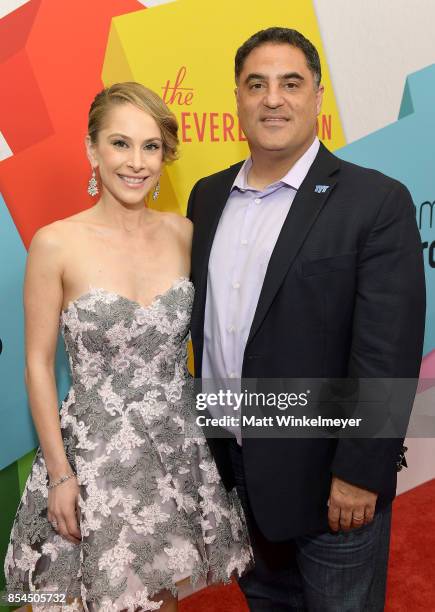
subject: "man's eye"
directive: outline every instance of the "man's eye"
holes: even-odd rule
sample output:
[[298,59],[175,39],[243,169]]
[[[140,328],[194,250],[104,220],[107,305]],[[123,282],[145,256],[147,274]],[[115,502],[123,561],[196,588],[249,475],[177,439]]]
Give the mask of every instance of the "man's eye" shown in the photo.
[[298,87],[298,84],[295,82],[289,82],[285,84],[285,87],[288,89],[294,89]]
[[250,85],[250,89],[261,89],[263,86],[263,84],[261,83],[254,83]]
[[122,148],[127,147],[127,143],[125,141],[119,140],[113,141],[113,146],[120,148]]

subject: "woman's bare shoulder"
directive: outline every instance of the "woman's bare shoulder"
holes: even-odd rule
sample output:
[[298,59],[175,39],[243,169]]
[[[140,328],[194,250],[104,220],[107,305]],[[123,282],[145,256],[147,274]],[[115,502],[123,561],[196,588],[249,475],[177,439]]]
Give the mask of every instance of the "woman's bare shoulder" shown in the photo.
[[191,239],[193,230],[193,225],[191,221],[185,217],[179,214],[170,212],[160,213],[165,216],[163,219],[167,226],[173,230],[179,233],[186,239]]
[[38,229],[33,236],[30,247],[32,249],[50,249],[57,248],[61,246],[65,231],[62,224],[62,221],[56,221]]
[[56,250],[61,250],[72,241],[77,238],[77,227],[72,232],[71,224],[79,225],[87,222],[90,218],[87,210],[59,220],[57,220],[38,229],[35,233],[31,242],[30,249]]
[[65,248],[65,234],[60,223],[56,221],[37,230],[33,237],[29,247],[27,263],[27,277],[30,271],[44,270],[52,275],[55,270],[60,270],[63,268]]
[[95,212],[94,207],[78,212],[72,215],[64,218],[56,222],[62,226],[69,229],[72,223],[80,224],[95,223]]

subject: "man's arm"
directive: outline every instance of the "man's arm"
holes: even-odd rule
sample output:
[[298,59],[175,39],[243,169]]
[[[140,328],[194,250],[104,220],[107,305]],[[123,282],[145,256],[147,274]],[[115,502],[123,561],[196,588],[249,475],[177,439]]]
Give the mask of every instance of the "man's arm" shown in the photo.
[[[421,241],[415,220],[415,210],[408,189],[396,182],[380,207],[378,215],[360,255],[359,263],[351,348],[348,373],[350,378],[396,379],[401,378],[415,379],[415,385],[410,395],[414,394],[420,367],[424,334],[425,312],[425,283]],[[348,521],[350,510],[359,516],[364,504],[366,514],[370,519],[376,500],[376,493],[384,489],[396,467],[403,439],[367,439],[350,438],[339,440],[331,470],[334,477],[331,489],[330,506],[330,520],[337,525],[337,505],[344,509],[344,522]],[[409,400],[409,415],[412,408],[412,396]]]
[[194,205],[197,187],[200,181],[197,181],[192,189],[192,190],[189,197],[187,207],[186,216],[189,220],[193,222],[194,212]]

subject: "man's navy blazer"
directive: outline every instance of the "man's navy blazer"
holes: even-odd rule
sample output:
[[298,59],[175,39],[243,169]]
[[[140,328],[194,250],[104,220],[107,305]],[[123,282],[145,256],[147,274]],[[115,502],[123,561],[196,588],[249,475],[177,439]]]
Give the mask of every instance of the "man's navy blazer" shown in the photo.
[[[322,145],[290,208],[270,259],[244,354],[242,378],[418,378],[422,354],[425,314],[425,286],[421,242],[415,219],[415,209],[408,191],[401,183],[378,172],[341,161]],[[395,497],[398,461],[404,439],[288,439],[246,438],[242,445],[247,490],[252,511],[263,534],[273,542],[328,529],[327,506],[332,475],[378,493],[377,509],[383,507]],[[241,163],[196,182],[189,199],[188,216],[194,223],[191,276],[195,289],[191,327],[196,377],[201,377],[206,295],[209,256],[219,220]],[[220,473],[227,488],[235,486],[226,439],[208,439]]]

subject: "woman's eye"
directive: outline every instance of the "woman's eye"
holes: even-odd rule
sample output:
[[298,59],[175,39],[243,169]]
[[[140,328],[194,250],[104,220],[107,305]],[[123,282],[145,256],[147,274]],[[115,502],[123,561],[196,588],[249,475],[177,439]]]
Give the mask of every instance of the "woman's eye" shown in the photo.
[[126,142],[121,140],[116,140],[118,141],[113,141],[113,146],[120,148],[128,147]]
[[161,146],[157,143],[148,143],[145,147],[146,150],[158,150],[160,147]]

